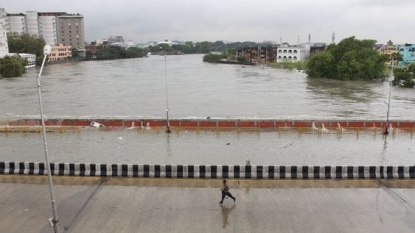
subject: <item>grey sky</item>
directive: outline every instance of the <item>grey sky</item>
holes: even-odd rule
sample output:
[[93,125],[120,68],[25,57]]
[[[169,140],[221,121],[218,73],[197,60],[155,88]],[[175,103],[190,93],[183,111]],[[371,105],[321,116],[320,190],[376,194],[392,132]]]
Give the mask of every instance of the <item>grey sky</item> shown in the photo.
[[336,42],[353,35],[358,39],[376,39],[380,44],[391,40],[395,43],[415,43],[415,33],[413,33],[413,13],[415,9],[415,1],[411,0],[278,0],[119,0],[71,0],[67,1],[53,0],[1,0],[0,7],[5,8],[8,13],[23,13],[27,11],[52,11],[72,13],[79,13],[84,16],[86,40],[89,42],[98,39],[107,38],[111,35],[122,35],[125,40],[139,42],[170,40],[197,41],[214,41],[218,40],[235,41],[253,41],[258,42],[266,40],[279,42],[281,37],[283,41],[295,44],[299,36],[301,42],[306,42],[310,33],[312,42],[331,42],[332,32],[336,33]]

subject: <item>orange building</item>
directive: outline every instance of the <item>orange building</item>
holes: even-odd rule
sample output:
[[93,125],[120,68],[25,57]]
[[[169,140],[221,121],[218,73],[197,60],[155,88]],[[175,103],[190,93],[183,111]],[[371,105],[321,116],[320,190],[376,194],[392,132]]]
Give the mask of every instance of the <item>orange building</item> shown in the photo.
[[72,57],[72,50],[70,44],[69,46],[65,46],[62,44],[58,44],[60,45],[56,45],[52,46],[52,50],[49,56],[49,62],[61,61],[62,60]]

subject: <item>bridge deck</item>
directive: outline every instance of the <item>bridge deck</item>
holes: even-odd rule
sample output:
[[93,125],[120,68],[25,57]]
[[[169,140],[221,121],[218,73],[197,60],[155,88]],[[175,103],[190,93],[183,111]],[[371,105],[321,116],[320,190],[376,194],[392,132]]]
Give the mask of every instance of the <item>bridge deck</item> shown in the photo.
[[[223,205],[219,205],[221,180],[198,179],[194,180],[172,179],[154,179],[54,177],[56,198],[60,222],[61,232],[242,232],[397,232],[415,232],[415,181],[411,180],[309,180],[305,181],[245,180],[229,180],[231,191],[237,199],[235,204],[231,199],[226,199]],[[0,227],[10,233],[19,232],[52,232],[47,220],[52,216],[49,192],[46,177],[40,176],[20,176],[2,175],[0,179],[0,204],[3,210],[0,214]]]

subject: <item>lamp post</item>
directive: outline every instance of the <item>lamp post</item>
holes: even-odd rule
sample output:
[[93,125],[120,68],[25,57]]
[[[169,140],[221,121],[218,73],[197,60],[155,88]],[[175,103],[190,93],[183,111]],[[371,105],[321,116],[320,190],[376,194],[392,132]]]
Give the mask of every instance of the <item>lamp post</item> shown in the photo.
[[[385,103],[388,107],[387,112],[387,116],[386,127],[384,133],[384,135],[388,135],[389,133],[389,121],[390,105],[391,97],[392,81],[394,79],[390,80],[389,81],[389,92],[388,103],[385,102]],[[392,58],[391,73],[390,78],[392,78],[394,77],[393,73],[394,65],[394,60],[392,56]]]
[[50,193],[51,197],[51,201],[53,217],[52,219],[49,219],[50,226],[55,228],[54,229],[55,233],[59,233],[59,224],[58,213],[57,213],[55,197],[53,189],[53,184],[52,177],[49,160],[48,155],[48,150],[46,136],[45,122],[43,114],[43,109],[41,92],[40,77],[47,57],[50,53],[52,49],[50,45],[45,45],[44,48],[44,56],[43,60],[39,74],[36,78],[37,80],[38,94],[39,100],[40,112],[42,127],[43,140],[44,144],[44,149],[46,164],[47,171],[49,184]]
[[165,59],[165,84],[166,102],[166,116],[167,126],[166,133],[171,133],[169,119],[169,111],[168,94],[168,87],[167,70],[167,60],[166,53],[164,52],[162,47],[160,47],[160,51],[164,53],[163,54]]

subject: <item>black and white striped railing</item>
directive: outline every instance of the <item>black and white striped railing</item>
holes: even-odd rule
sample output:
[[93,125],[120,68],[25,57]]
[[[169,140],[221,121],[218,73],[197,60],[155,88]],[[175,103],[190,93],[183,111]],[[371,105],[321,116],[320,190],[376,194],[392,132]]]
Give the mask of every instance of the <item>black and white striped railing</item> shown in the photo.
[[[95,164],[73,163],[50,163],[52,175],[65,176],[90,176],[119,177],[140,177],[163,178],[234,178],[257,179],[411,179],[415,178],[415,166],[274,166],[268,165],[262,166],[254,165],[250,166],[228,165],[156,165],[112,164]],[[0,174],[47,175],[45,163],[33,162],[0,162]]]

